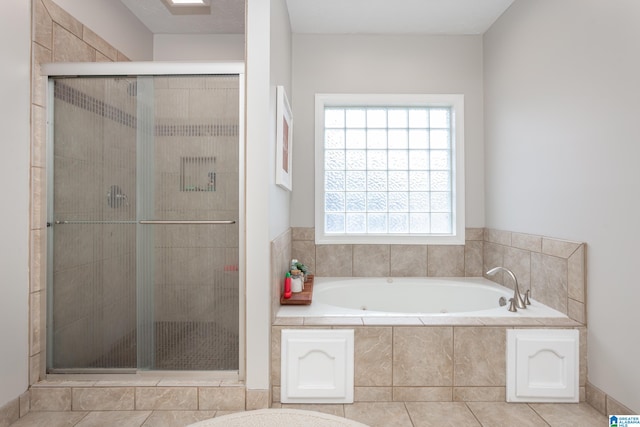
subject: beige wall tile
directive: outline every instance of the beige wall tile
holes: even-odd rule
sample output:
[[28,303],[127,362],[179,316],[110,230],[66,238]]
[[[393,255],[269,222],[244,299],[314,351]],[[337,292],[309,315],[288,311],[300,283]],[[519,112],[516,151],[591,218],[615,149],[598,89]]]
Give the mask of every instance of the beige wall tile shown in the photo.
[[452,401],[452,387],[393,387],[393,401],[402,402],[448,402]]
[[[495,267],[504,265],[504,256],[505,246],[500,245],[492,243],[485,241],[483,245],[483,265],[484,263],[483,271],[485,272]],[[503,284],[503,272],[499,272],[491,277],[486,276],[486,274],[483,276],[498,283]]]
[[[504,262],[503,266],[511,270],[518,280],[520,292],[524,294],[527,289],[530,289],[531,283],[531,253],[532,252],[510,247],[505,247],[504,252]],[[514,290],[514,284],[512,279],[507,275],[503,276],[504,286]]]
[[296,241],[300,240],[311,241],[315,240],[315,227],[292,227],[292,240]]
[[354,402],[375,402],[382,401],[389,402],[393,400],[392,387],[360,387],[356,386],[354,389]]
[[15,422],[21,417],[20,410],[20,403],[19,399],[14,399],[4,404],[0,409],[0,427],[8,427]]
[[43,313],[44,315],[44,307],[41,305],[44,304],[44,296],[42,291],[41,291],[30,294],[30,305],[29,309],[30,315],[30,356],[40,353],[43,346],[41,346],[43,339],[42,332],[45,331]]
[[279,386],[281,379],[281,335],[282,329],[285,329],[285,327],[272,326],[271,331],[271,359],[271,370],[270,368],[271,376],[271,385]]
[[480,427],[480,425],[470,410],[466,407],[464,403],[454,402],[445,402],[413,403],[406,403],[406,407],[412,420],[419,420],[418,426],[441,426],[446,425],[451,426]]
[[549,255],[556,256],[562,258],[568,258],[580,247],[580,243],[572,242],[563,240],[547,238],[542,238],[542,253]]
[[30,167],[31,177],[31,186],[32,190],[31,197],[31,229],[44,229],[46,226],[46,190],[44,187],[46,181],[44,168]]
[[464,245],[430,245],[428,248],[428,262],[427,275],[433,277],[464,277],[465,273],[464,262],[465,260]]
[[453,400],[461,402],[478,401],[485,401],[504,402],[506,398],[506,391],[505,387],[453,387]]
[[251,410],[264,409],[269,408],[270,398],[269,394],[269,390],[252,390],[246,389],[246,410]]
[[579,333],[579,386],[584,387],[587,381],[587,372],[588,368],[587,359],[587,350],[588,344],[587,327],[578,327]]
[[[33,63],[32,82],[32,90],[31,99],[33,104],[43,107],[46,107],[47,87],[47,78],[41,74],[40,65],[52,61],[52,51],[36,43],[32,43],[32,59]],[[46,126],[46,122],[43,124],[37,122],[38,128],[33,128],[34,133],[35,131],[41,132],[38,136],[43,146],[45,142],[43,125]],[[45,157],[38,153],[44,163]],[[37,164],[34,166],[41,166]]]
[[534,235],[513,232],[512,235],[511,246],[517,248],[533,252],[542,252],[542,237]]
[[567,260],[553,256],[543,254],[531,253],[531,297],[563,313],[567,314],[567,293],[568,265]]
[[[280,403],[281,397],[281,387],[279,386],[273,386],[272,389],[272,402],[275,403]],[[270,407],[274,407],[273,405]]]
[[36,43],[48,49],[52,49],[52,31],[53,21],[50,16],[49,13],[43,4],[41,0],[37,0],[33,2],[33,11],[32,40]]
[[135,387],[135,410],[194,410],[198,409],[197,387]]
[[388,277],[390,274],[390,250],[389,245],[353,245],[353,271],[352,275],[355,277]]
[[20,417],[23,417],[30,412],[30,392],[28,389],[27,391],[20,395],[19,399],[20,413]]
[[82,24],[63,9],[51,0],[43,0],[43,3],[53,21],[55,22],[73,34],[77,37],[82,37]]
[[506,337],[505,328],[483,327],[454,327],[454,386],[505,386],[506,382]]
[[308,272],[312,274],[316,271],[316,245],[311,241],[305,241],[293,240],[291,243],[291,256],[308,267]]
[[581,303],[570,298],[568,300],[568,316],[572,319],[577,321],[585,325],[587,320],[586,315],[586,309],[585,304]]
[[29,384],[32,385],[38,382],[40,378],[41,364],[40,365],[41,356],[45,352],[38,354],[29,357]]
[[72,409],[71,388],[45,388],[31,388],[31,411],[69,411]]
[[585,295],[586,291],[585,286],[585,251],[586,247],[583,243],[569,258],[568,263],[568,297],[580,302],[585,302]]
[[316,250],[316,275],[323,277],[351,277],[353,272],[352,265],[352,245],[317,245]]
[[602,414],[608,415],[606,411],[606,394],[602,391],[588,382],[586,384],[586,402],[593,406],[596,410]]
[[427,245],[390,245],[390,276],[395,277],[422,277],[427,276]]
[[81,410],[95,411],[112,410],[125,411],[130,410],[134,410],[135,394],[134,388],[130,387],[92,387],[90,388],[72,388],[72,394],[73,400],[72,407],[74,411]]
[[83,31],[82,38],[85,42],[102,54],[114,61],[118,60],[117,59],[117,49],[116,49],[90,29],[86,27],[83,27]]
[[511,246],[511,232],[507,231],[485,228],[484,239],[485,241],[502,245],[507,246]]
[[354,355],[355,365],[354,382],[355,386],[392,386],[392,327],[366,327],[366,328],[354,328]]
[[96,51],[96,58],[95,62],[114,62],[114,61],[98,51]]
[[606,395],[606,414],[625,415],[634,415],[638,413],[633,411],[632,410],[611,397],[612,396]]
[[483,241],[467,241],[465,245],[465,277],[481,277],[483,274]]
[[484,228],[467,228],[465,231],[465,240],[468,241],[483,241],[484,239]]
[[95,62],[95,50],[76,35],[56,24],[54,24],[53,33],[53,41],[54,45],[53,52],[53,58],[54,62]]
[[245,387],[201,387],[199,390],[199,410],[221,410],[226,411],[241,410],[245,409]]
[[393,338],[393,386],[451,386],[453,377],[452,361],[453,357],[453,328],[449,327],[395,327]]

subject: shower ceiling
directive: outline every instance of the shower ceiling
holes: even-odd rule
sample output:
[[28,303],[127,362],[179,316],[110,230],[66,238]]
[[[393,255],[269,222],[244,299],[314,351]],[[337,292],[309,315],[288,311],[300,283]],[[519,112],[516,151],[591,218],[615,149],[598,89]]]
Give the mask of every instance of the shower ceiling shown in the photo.
[[[512,4],[513,0],[314,0],[286,0],[293,33],[325,33],[402,34],[483,34],[506,9]],[[171,15],[161,0],[121,0],[153,34],[244,34],[245,0],[211,0],[211,15]]]

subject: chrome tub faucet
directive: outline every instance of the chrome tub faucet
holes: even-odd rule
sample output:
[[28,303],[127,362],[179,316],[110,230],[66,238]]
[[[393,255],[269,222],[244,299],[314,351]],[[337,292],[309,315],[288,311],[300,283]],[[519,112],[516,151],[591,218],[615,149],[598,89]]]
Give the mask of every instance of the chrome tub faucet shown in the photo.
[[[527,309],[525,302],[520,294],[519,289],[518,282],[514,273],[510,270],[504,267],[499,266],[493,268],[485,273],[490,276],[495,274],[499,271],[503,271],[510,275],[513,280],[515,285],[514,288],[514,293],[513,302],[518,309]],[[510,311],[516,311],[515,309],[513,310],[510,309]]]

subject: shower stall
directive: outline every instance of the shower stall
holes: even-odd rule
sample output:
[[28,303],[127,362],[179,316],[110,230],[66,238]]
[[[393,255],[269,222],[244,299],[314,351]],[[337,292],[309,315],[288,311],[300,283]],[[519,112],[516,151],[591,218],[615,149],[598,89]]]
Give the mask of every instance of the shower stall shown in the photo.
[[48,119],[47,306],[47,368],[49,373],[93,373],[158,371],[235,371],[242,375],[243,287],[243,139],[244,67],[241,63],[185,64],[137,63],[46,64],[44,71],[49,76]]

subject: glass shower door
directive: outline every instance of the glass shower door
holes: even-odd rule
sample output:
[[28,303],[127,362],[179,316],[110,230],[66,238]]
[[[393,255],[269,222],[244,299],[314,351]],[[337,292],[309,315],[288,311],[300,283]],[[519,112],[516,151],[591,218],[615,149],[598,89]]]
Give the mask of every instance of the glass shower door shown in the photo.
[[74,372],[126,370],[238,370],[239,332],[239,80],[237,76],[159,76],[151,77],[101,77],[57,78],[53,80],[53,114],[49,215],[50,259],[49,263],[48,366],[50,372]]

